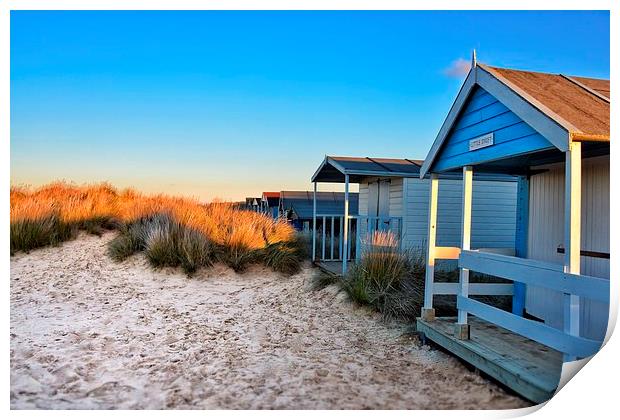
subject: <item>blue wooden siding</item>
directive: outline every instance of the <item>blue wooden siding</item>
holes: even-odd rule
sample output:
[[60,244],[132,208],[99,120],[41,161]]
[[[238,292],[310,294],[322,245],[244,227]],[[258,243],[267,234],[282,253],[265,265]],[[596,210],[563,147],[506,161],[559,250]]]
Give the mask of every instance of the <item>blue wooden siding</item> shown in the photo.
[[[483,181],[474,181],[472,210],[472,248],[514,248],[515,243],[517,200],[517,182]],[[427,238],[429,181],[410,178],[405,180],[405,205],[403,235],[403,246],[410,248],[424,246]],[[439,185],[437,233],[437,246],[460,246],[461,234],[462,204],[462,180],[440,180]]]
[[[476,164],[554,147],[551,143],[490,94],[480,87],[476,87],[467,102],[461,114],[457,119],[450,133],[446,139],[433,166],[432,171],[443,171]],[[469,152],[469,140],[494,132],[494,145]]]

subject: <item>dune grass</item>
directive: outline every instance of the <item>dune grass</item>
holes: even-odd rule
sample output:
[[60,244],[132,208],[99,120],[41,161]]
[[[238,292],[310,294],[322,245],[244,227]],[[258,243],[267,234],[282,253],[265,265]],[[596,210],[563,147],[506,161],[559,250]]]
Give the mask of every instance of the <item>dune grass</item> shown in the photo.
[[[420,314],[424,301],[425,267],[425,253],[422,247],[405,250],[400,250],[398,242],[390,232],[375,232],[363,241],[360,260],[352,264],[344,277],[320,276],[314,280],[313,288],[318,289],[334,283],[339,284],[352,300],[360,304],[370,306],[382,313],[385,318],[395,318],[414,321]],[[434,297],[433,305],[439,316],[456,316],[456,297],[452,295],[439,295]],[[478,301],[509,311],[511,307],[511,296],[477,296]],[[435,271],[435,281],[442,282],[458,283],[459,272],[457,268],[450,269],[446,268]],[[473,283],[509,283],[511,281],[471,271],[469,280]]]
[[98,234],[111,229],[118,230],[118,236],[109,243],[109,254],[115,261],[121,261],[137,252],[143,252],[154,267],[179,266],[190,275],[200,268],[212,265],[216,261],[224,262],[237,271],[241,271],[254,262],[264,264],[279,272],[290,274],[297,272],[304,257],[303,246],[294,229],[285,222],[275,220],[265,215],[237,208],[228,203],[203,204],[193,199],[161,195],[145,195],[130,189],[120,191],[108,184],[78,186],[65,183],[54,183],[35,189],[13,187],[10,194],[11,240],[10,249],[12,254],[18,251],[26,252],[43,246],[54,245],[73,238],[81,231]]
[[389,232],[375,232],[363,242],[360,261],[352,265],[341,281],[342,288],[352,300],[358,303],[371,306],[378,310],[387,318],[414,319],[418,316],[423,303],[424,285],[424,254],[418,250],[401,251],[396,238]]

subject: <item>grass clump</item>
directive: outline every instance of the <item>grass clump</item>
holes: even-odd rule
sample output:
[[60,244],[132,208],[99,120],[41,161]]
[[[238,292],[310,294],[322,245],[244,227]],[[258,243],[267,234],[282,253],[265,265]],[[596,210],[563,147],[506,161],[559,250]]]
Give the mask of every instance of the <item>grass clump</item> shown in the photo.
[[341,282],[341,276],[324,271],[320,270],[312,277],[310,285],[310,289],[314,291],[322,290],[327,287],[335,284],[340,286]]
[[297,234],[290,240],[267,245],[262,252],[261,259],[266,266],[271,268],[275,271],[288,275],[292,275],[298,273],[301,269],[302,262],[309,257],[306,240],[304,234]]
[[119,235],[114,238],[108,245],[108,252],[111,258],[116,261],[119,262],[123,261],[130,256],[136,253],[144,250],[145,242],[144,238],[145,228],[145,224],[149,221],[146,219],[140,219],[138,221],[122,225],[119,229]]
[[77,187],[63,183],[54,183],[35,190],[17,187],[11,187],[10,194],[10,232],[11,254],[20,251],[28,252],[34,249],[46,246],[57,245],[64,241],[75,238],[80,230],[99,235],[105,230],[116,227],[114,220],[116,192],[113,188],[106,184],[86,187]]
[[49,214],[36,219],[24,219],[18,220],[10,225],[10,252],[12,256],[17,251],[28,252],[37,248],[51,245],[55,245],[72,238],[76,236],[76,231],[69,225],[62,222],[57,214]]
[[178,251],[180,258],[180,264],[184,271],[189,275],[195,273],[199,268],[213,266],[214,254],[212,243],[202,234],[192,229],[183,228],[180,238]]
[[[425,266],[425,253],[421,247],[408,250],[400,250],[398,242],[390,232],[376,232],[364,241],[360,260],[350,266],[349,270],[340,281],[342,288],[352,300],[360,304],[371,306],[382,313],[384,317],[412,320],[419,316],[424,302]],[[456,296],[450,295],[434,296],[434,306],[439,316],[456,316]],[[511,296],[477,296],[476,299],[483,303],[509,311],[511,307]],[[459,272],[456,268],[448,270],[444,269],[435,272],[435,282],[458,283]],[[511,281],[478,273],[470,273],[470,283],[508,283]]]
[[148,223],[144,224],[144,253],[153,267],[181,267],[187,275],[191,275],[202,267],[207,267],[213,265],[213,248],[211,243],[205,235],[180,223],[169,214],[161,214],[152,218]]
[[201,233],[185,226],[174,219],[170,214],[159,214],[130,223],[122,227],[118,236],[108,244],[108,250],[111,257],[117,261],[121,261],[138,252],[144,252],[152,267],[181,267],[187,275],[192,275],[201,267],[207,267],[213,264],[214,255],[212,243]]
[[259,262],[259,258],[258,249],[250,249],[247,245],[240,243],[236,243],[234,244],[226,244],[218,246],[216,252],[217,260],[232,268],[236,272],[243,272],[251,264]]
[[423,303],[424,283],[424,254],[418,250],[400,251],[398,242],[390,232],[376,232],[363,243],[360,261],[352,265],[341,281],[342,287],[352,300],[361,304],[372,306],[388,318],[413,319],[418,316]]

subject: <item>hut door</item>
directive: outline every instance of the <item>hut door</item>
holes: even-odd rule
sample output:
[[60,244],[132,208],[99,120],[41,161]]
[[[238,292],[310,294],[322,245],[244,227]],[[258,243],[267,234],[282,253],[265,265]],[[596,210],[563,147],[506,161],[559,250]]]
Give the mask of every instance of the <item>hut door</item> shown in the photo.
[[368,183],[368,214],[369,218],[368,223],[369,227],[368,231],[371,232],[378,230],[385,230],[390,226],[385,223],[389,220],[381,220],[381,218],[389,218],[389,189],[390,185],[389,181],[380,180]]
[[378,181],[378,193],[377,216],[380,217],[389,217],[389,189],[390,185],[389,181]]

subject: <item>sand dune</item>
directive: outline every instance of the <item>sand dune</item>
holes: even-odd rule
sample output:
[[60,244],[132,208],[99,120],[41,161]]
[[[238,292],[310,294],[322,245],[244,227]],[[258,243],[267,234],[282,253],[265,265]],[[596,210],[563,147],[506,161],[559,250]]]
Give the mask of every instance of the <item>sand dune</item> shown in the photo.
[[450,408],[515,408],[529,405],[472,372],[445,353],[422,346],[406,332],[405,324],[385,325],[376,315],[350,304],[333,287],[315,293],[307,288],[314,269],[308,267],[290,279],[257,266],[240,276],[222,265],[201,272],[192,280],[175,270],[153,271],[139,255],[121,264],[113,263],[104,250],[113,233],[101,237],[83,236],[58,248],[48,248],[11,257],[11,407],[16,409],[137,408],[273,409]]

